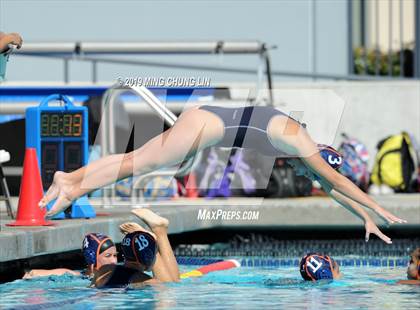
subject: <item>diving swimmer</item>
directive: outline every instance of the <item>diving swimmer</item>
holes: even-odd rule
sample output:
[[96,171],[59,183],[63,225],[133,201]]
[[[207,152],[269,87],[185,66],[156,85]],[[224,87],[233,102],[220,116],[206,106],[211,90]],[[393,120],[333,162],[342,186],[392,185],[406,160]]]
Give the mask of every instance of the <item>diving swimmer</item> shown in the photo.
[[229,108],[204,105],[200,107],[193,107],[183,112],[172,127],[150,140],[139,148],[129,153],[106,156],[70,173],[56,171],[52,184],[40,202],[40,207],[44,208],[52,201],[56,199],[46,216],[51,217],[67,208],[73,200],[93,190],[134,174],[142,175],[161,168],[181,163],[207,147],[216,146],[253,149],[267,156],[287,157],[292,166],[298,170],[304,170],[303,174],[316,178],[326,191],[343,206],[365,220],[367,241],[370,233],[375,234],[386,242],[391,244],[391,239],[383,235],[361,206],[368,207],[390,224],[407,222],[386,210],[344,176],[337,172],[334,168],[338,163],[339,158],[323,158],[317,145],[311,138],[305,126],[275,108],[267,106],[252,106]]

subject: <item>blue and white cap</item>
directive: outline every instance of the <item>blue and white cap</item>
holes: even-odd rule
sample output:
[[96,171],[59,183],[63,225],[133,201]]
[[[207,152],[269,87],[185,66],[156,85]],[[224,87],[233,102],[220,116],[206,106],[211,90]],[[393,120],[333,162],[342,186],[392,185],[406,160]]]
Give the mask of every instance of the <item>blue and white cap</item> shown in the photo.
[[315,253],[309,253],[302,258],[300,264],[300,272],[302,277],[307,281],[314,281],[326,279],[333,280],[333,272],[332,274],[333,266],[333,260],[327,255],[322,255]]
[[96,268],[97,261],[97,257],[103,252],[115,245],[110,237],[100,233],[88,233],[83,240],[82,248],[82,252],[85,259],[87,265],[94,265]]
[[121,244],[124,257],[127,261],[137,262],[148,268],[154,265],[158,248],[154,238],[151,234],[143,231],[137,231],[132,233],[127,234],[123,239]]

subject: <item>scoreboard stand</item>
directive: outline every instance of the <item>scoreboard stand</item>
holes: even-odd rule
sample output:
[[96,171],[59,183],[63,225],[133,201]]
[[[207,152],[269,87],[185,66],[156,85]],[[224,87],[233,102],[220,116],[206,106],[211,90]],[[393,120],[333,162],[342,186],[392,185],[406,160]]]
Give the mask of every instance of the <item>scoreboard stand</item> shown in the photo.
[[[47,97],[36,107],[31,107],[26,109],[26,148],[36,148],[38,163],[40,168],[43,187],[45,192],[52,183],[54,174],[57,171],[71,172],[87,164],[88,158],[88,115],[86,107],[78,106],[73,105],[70,99],[63,95],[55,94]],[[96,213],[90,204],[86,196],[82,196],[74,202],[68,210],[60,213],[53,218],[55,219],[72,218],[91,218],[96,217]],[[56,106],[51,106],[47,105],[52,101],[60,101],[64,105]],[[48,211],[55,201],[52,201],[47,207]]]

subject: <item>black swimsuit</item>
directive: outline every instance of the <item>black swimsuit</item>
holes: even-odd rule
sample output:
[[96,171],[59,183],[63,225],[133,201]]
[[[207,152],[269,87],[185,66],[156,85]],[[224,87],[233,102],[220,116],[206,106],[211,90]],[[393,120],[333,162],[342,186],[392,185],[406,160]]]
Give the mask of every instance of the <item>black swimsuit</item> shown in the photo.
[[211,112],[218,116],[222,121],[224,125],[224,137],[214,146],[225,147],[232,147],[252,149],[256,150],[262,154],[268,156],[276,156],[285,155],[285,153],[275,148],[271,142],[267,133],[267,129],[270,121],[275,115],[282,115],[287,116],[286,114],[274,108],[265,106],[252,106],[228,108],[224,107],[204,105],[199,108]]

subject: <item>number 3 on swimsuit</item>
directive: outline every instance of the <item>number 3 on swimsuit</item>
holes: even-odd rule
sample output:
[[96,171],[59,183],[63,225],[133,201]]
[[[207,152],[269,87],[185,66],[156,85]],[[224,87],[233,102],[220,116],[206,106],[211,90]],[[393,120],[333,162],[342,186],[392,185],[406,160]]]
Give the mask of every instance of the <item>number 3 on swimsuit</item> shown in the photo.
[[338,164],[336,165],[340,165],[342,161],[342,158],[340,157],[334,157],[333,155],[329,155],[328,158],[328,160],[329,164],[333,165]]
[[149,243],[147,239],[142,235],[140,237],[135,239],[135,242],[138,246],[139,247],[139,251],[141,251],[149,245]]

